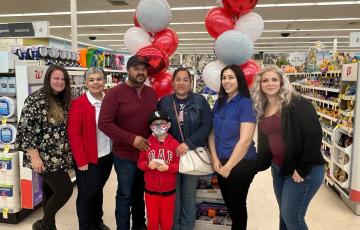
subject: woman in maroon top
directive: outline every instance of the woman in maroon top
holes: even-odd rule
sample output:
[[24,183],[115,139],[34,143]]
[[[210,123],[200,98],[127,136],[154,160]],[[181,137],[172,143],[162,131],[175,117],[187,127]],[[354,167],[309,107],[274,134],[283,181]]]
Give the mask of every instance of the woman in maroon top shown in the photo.
[[254,92],[253,97],[259,123],[258,138],[258,156],[257,163],[259,171],[267,169],[271,165],[275,195],[280,209],[280,230],[306,230],[308,229],[304,218],[309,204],[311,200],[319,188],[324,178],[324,160],[320,151],[322,136],[322,130],[315,109],[312,104],[295,92],[285,74],[277,66],[270,66],[263,69],[256,78],[254,85]]

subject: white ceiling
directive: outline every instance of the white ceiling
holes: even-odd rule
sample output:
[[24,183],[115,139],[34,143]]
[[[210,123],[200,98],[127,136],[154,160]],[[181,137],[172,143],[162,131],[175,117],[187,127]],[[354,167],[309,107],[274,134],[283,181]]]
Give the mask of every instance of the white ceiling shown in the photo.
[[[307,50],[319,40],[325,42],[326,48],[331,50],[334,38],[338,38],[338,51],[360,51],[360,49],[349,48],[349,32],[360,32],[360,1],[307,0],[259,0],[257,7],[253,10],[261,15],[265,22],[265,30],[260,39],[255,42],[255,51],[284,51]],[[132,16],[139,0],[125,0],[129,4],[125,6],[113,6],[106,0],[78,0],[78,41],[117,50],[123,50],[123,35],[132,23]],[[51,26],[50,35],[71,40],[70,31],[70,0],[1,0],[0,17],[0,23],[13,22],[49,21]],[[180,38],[178,52],[196,52],[203,53],[212,51],[214,41],[206,32],[204,23],[206,14],[209,8],[216,5],[216,0],[167,0],[173,9],[173,15],[170,27],[179,33]],[[189,9],[175,10],[179,7],[192,7],[207,8],[193,10]],[[37,13],[53,13],[60,11],[59,15],[52,15],[38,16]],[[289,32],[290,36],[286,39],[279,35],[284,32]],[[88,37],[93,35],[97,37],[96,41],[90,41]],[[188,24],[176,25],[183,22],[188,23],[197,22],[198,24],[192,25]],[[105,10],[129,11],[109,13]],[[316,19],[314,22],[308,19]]]

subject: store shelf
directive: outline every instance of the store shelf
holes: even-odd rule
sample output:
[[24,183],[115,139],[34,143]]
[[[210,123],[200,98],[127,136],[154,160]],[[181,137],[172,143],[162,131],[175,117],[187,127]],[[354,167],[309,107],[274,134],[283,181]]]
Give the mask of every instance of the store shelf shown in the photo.
[[194,230],[231,230],[231,226],[221,225],[217,225],[210,223],[207,221],[196,220],[196,222]]
[[[85,71],[89,68],[77,67],[66,67],[66,70],[71,71]],[[121,73],[127,73],[126,71],[122,70],[118,70],[106,69],[102,69],[106,72]]]
[[348,146],[349,147],[344,148],[334,143],[333,147],[334,145],[334,149],[335,148],[349,155],[350,157],[352,150],[352,145]]
[[339,93],[340,91],[340,89],[338,88],[331,88],[321,87],[306,85],[301,84],[297,83],[293,83],[294,86],[298,86],[303,88],[306,89],[312,89],[322,91],[330,92]]
[[344,126],[340,124],[339,123],[340,132],[342,132],[347,135],[349,136],[353,136],[353,128],[351,128]]
[[332,131],[327,129],[328,128],[322,127],[323,132],[327,133],[328,135],[332,136],[333,132]]
[[333,179],[330,178],[332,177],[330,177],[326,174],[325,173],[324,179],[328,184],[333,185],[334,185],[334,183]]
[[339,113],[342,115],[346,117],[354,117],[354,110],[353,110],[349,112],[347,112],[343,110],[339,109]]
[[302,95],[303,97],[311,100],[319,102],[324,104],[328,104],[334,106],[338,106],[339,104],[338,102],[328,101],[330,100],[325,100],[309,96],[305,95]]
[[318,115],[329,120],[334,121],[332,122],[337,122],[338,119],[331,116],[326,115],[320,112],[317,112]]
[[326,162],[327,161],[329,164],[331,161],[331,160],[326,154],[322,153],[323,156]]
[[340,168],[349,174],[350,172],[350,163],[348,163],[345,165],[343,165],[334,160],[333,162],[336,166]]
[[341,98],[343,100],[351,101],[355,101],[356,97],[355,95],[348,96],[346,95],[342,95]]
[[322,142],[324,145],[331,149],[333,149],[333,148],[332,144],[323,139]]
[[210,199],[221,200],[223,199],[221,194],[220,189],[197,189],[197,190],[196,194],[197,198]]

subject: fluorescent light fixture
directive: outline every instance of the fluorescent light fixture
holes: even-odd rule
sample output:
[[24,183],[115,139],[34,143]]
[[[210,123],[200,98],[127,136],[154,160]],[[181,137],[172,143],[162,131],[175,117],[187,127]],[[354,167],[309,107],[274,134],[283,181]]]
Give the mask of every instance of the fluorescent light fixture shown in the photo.
[[107,40],[105,39],[106,40],[97,39],[91,42],[124,42],[124,40],[112,39]]
[[[255,8],[265,8],[286,7],[291,7],[314,6],[328,6],[351,5],[359,5],[360,1],[335,1],[333,2],[325,2],[295,3],[291,3],[269,4],[257,4]],[[40,16],[63,15],[70,15],[70,12],[49,12],[45,13],[33,13],[11,14],[1,14],[0,17],[25,17]],[[78,11],[77,14],[97,14],[120,13],[132,13],[136,11],[136,9],[118,9],[114,10],[104,10],[82,11]],[[207,10],[217,6],[196,6],[194,7],[174,7],[170,9],[173,11],[179,11],[200,10]]]
[[[106,50],[113,51],[113,49],[110,49],[105,47],[94,45],[87,43],[81,42],[77,42],[77,44],[79,44],[87,46],[95,47],[100,48]],[[56,36],[50,35],[50,38],[56,39],[57,40],[66,41],[71,43],[71,40],[69,39],[64,38]]]
[[[265,42],[261,43],[255,42],[254,45],[260,45],[277,44],[315,44],[315,42],[308,42],[302,41],[304,42],[299,41],[297,42],[288,41],[284,42]],[[339,41],[336,43],[341,44],[346,44],[350,43],[348,41],[346,42],[339,42]],[[321,43],[329,44],[333,44],[333,42],[323,42]]]
[[197,40],[200,41],[201,40],[208,41],[212,41],[215,39],[213,38],[179,38],[180,41],[190,41],[195,40],[193,41]]
[[336,1],[334,2],[318,2],[300,3],[289,3],[271,4],[259,4],[255,6],[259,8],[280,7],[293,7],[312,6],[329,6],[348,5],[359,5],[360,3],[360,1]]
[[360,31],[360,28],[344,28],[342,29],[303,29],[295,30],[265,30],[262,32],[320,32],[337,31]]
[[86,36],[114,36],[123,35],[126,33],[93,33],[91,34],[78,34],[79,37]]
[[330,21],[356,21],[360,20],[360,18],[325,18],[321,19],[292,19],[274,20],[264,20],[264,22],[269,23],[287,22],[307,22]]
[[109,45],[107,46],[114,47],[125,47],[125,45],[117,45],[113,44],[115,45]]
[[336,35],[332,36],[308,36],[292,37],[293,36],[286,37],[261,37],[258,39],[313,39],[330,38],[349,38],[349,36],[339,36]]

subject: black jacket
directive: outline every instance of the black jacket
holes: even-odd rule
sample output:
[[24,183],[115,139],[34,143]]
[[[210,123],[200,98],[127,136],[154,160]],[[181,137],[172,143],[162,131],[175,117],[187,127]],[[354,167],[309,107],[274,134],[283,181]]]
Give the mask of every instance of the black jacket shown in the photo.
[[[295,169],[303,179],[310,171],[313,166],[324,164],[325,162],[321,153],[322,131],[314,106],[307,100],[300,96],[293,96],[290,105],[282,107],[281,116],[281,124],[282,134],[285,145],[284,161],[280,173],[284,176],[292,175]],[[272,155],[267,138],[259,129],[258,132],[258,158],[257,162],[259,171],[267,169],[271,164]]]
[[[207,140],[209,135],[212,128],[212,112],[208,103],[204,97],[200,94],[189,92],[188,102],[184,110],[184,120],[183,134],[185,139],[185,143],[189,146],[190,149],[194,149],[201,146],[204,146]],[[170,134],[181,143],[183,142],[181,136],[177,122],[175,111],[173,106],[173,102],[175,98],[175,94],[171,94],[162,98],[157,104],[158,110],[162,110],[167,112],[170,118],[171,122],[171,127],[169,131]]]

